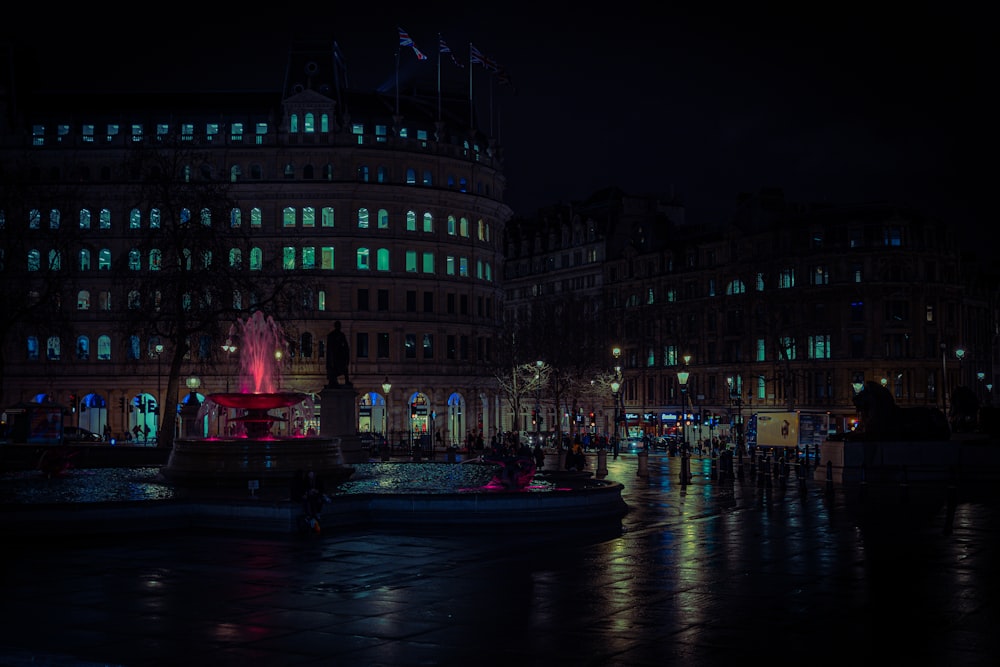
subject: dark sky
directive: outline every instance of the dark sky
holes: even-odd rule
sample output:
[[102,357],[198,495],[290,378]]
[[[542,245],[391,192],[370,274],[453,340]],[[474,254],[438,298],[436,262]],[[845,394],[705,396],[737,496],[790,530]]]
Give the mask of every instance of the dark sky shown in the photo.
[[[693,222],[727,217],[739,193],[779,186],[790,200],[846,204],[877,200],[916,206],[957,224],[984,227],[987,175],[997,170],[978,164],[993,157],[992,107],[985,87],[995,79],[995,48],[985,35],[990,22],[969,3],[846,2],[835,3],[656,3],[647,9],[631,3],[612,3],[590,10],[566,3],[559,12],[541,3],[408,3],[393,11],[391,3],[344,9],[343,4],[268,6],[253,20],[247,6],[228,15],[170,5],[130,26],[128,17],[100,23],[90,6],[48,24],[50,51],[46,67],[53,84],[115,86],[115,82],[144,81],[143,88],[176,78],[210,88],[280,86],[290,40],[309,39],[338,40],[347,61],[352,88],[374,88],[393,79],[399,24],[432,59],[419,65],[433,82],[439,32],[464,61],[470,41],[510,72],[515,90],[492,83],[494,130],[504,144],[510,203],[518,213],[531,214],[540,206],[583,198],[610,184],[634,193],[677,194]],[[490,97],[490,76],[479,67],[474,70],[474,93],[485,111]],[[442,62],[444,81],[467,88],[468,72]],[[402,76],[418,65],[409,50],[402,51]],[[297,18],[286,16],[296,7],[304,8]]]

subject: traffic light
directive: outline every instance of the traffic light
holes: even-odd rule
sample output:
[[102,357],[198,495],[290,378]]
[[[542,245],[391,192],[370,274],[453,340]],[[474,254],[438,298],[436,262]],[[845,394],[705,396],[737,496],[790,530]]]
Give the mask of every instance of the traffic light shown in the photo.
[[71,408],[71,412],[75,413],[77,408],[77,396],[74,394],[69,394],[69,403]]
[[417,405],[418,404],[415,403],[411,404],[411,420],[415,420],[417,417]]
[[537,412],[536,410],[532,410],[532,425],[536,425],[538,422],[538,417]]

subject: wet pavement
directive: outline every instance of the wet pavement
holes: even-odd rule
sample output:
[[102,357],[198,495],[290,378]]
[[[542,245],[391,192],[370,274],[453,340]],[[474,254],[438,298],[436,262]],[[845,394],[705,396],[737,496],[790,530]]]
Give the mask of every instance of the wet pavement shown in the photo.
[[730,665],[741,662],[806,665],[910,664],[929,665],[994,665],[1000,652],[1000,491],[989,486],[901,485],[830,487],[821,479],[762,482],[756,477],[724,483],[712,478],[708,459],[693,459],[691,484],[680,484],[679,460],[653,454],[642,478],[634,454],[608,461],[608,478],[622,482],[629,511],[619,524],[584,530],[551,526],[546,530],[458,528],[393,532],[363,528],[305,536],[175,531],[89,538],[4,541],[0,665],[367,665]]

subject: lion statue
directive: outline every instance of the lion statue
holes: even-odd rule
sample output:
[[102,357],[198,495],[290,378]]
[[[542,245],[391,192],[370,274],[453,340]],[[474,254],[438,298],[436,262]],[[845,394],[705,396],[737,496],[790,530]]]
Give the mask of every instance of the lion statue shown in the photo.
[[850,439],[874,441],[929,441],[950,439],[951,433],[947,418],[943,412],[936,408],[923,406],[904,408],[896,405],[891,393],[879,383],[868,380],[862,390],[855,395],[854,402],[859,414],[859,427],[850,435]]

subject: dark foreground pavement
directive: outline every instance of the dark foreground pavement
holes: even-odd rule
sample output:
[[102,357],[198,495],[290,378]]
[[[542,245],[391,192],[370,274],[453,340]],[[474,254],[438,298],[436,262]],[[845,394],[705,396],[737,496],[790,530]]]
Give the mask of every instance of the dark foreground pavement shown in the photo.
[[393,532],[360,529],[309,536],[220,534],[171,531],[86,539],[3,540],[0,665],[95,665],[232,666],[261,665],[624,665],[996,665],[1000,651],[1000,491],[980,487],[912,486],[835,487],[831,495],[824,481],[762,485],[755,479],[724,484],[710,478],[707,460],[694,459],[694,482],[680,485],[677,459],[650,456],[647,477],[637,477],[637,458],[630,455],[609,462],[609,478],[622,482],[629,512],[617,526],[595,526],[593,531],[454,528],[450,530]]

